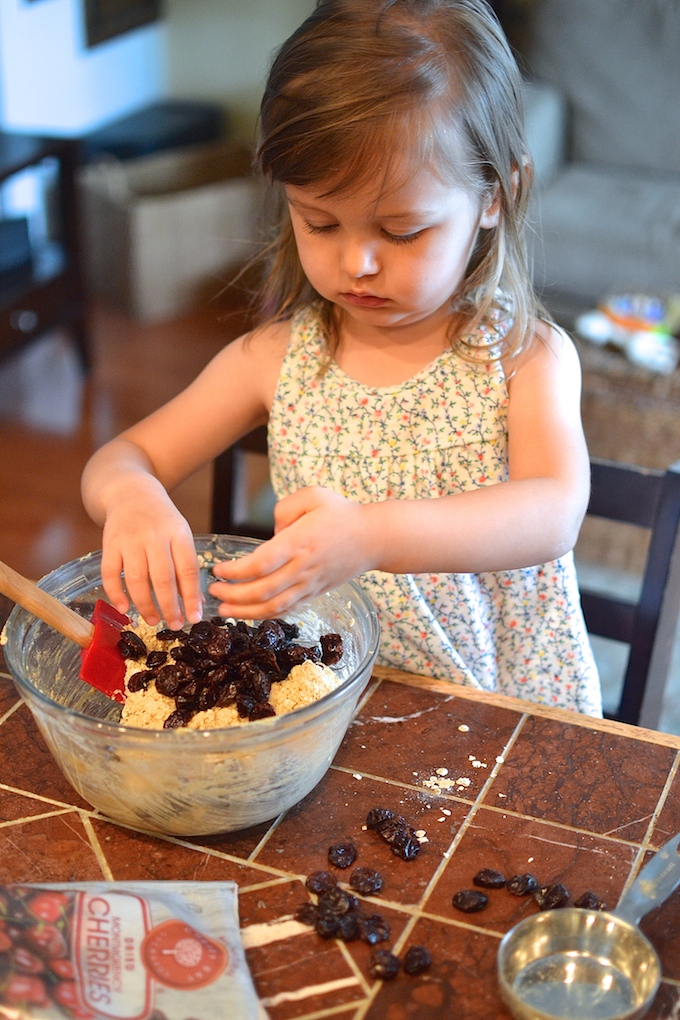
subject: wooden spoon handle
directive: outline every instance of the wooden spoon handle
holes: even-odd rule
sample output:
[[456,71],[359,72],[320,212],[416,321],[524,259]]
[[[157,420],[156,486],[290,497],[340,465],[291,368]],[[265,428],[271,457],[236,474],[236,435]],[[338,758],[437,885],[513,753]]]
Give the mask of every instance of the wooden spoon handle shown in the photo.
[[83,648],[87,648],[93,639],[94,627],[90,622],[46,592],[35,584],[15,571],[0,560],[0,591],[63,635]]

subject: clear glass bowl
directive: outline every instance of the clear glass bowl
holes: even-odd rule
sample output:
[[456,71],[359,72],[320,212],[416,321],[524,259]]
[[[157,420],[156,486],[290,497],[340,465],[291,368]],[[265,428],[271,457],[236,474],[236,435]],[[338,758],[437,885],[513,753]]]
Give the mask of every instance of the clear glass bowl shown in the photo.
[[[146,730],[120,726],[120,706],[79,678],[80,649],[19,606],[14,608],[5,626],[5,656],[19,693],[29,707],[53,755],[69,782],[85,800],[110,818],[149,831],[179,835],[194,835],[233,831],[271,819],[309,794],[327,771],[352,718],[359,698],[368,683],[379,646],[379,626],[376,611],[360,587],[349,581],[285,617],[301,626],[301,643],[311,643],[324,631],[342,634],[345,654],[335,669],[344,683],[320,700],[291,713],[230,728],[207,730]],[[101,583],[101,553],[96,552],[65,564],[44,577],[39,585],[89,618],[97,598],[106,598]],[[257,541],[229,536],[197,536],[195,542],[201,565],[207,618],[217,613],[217,603],[206,591],[212,563],[250,553]]]

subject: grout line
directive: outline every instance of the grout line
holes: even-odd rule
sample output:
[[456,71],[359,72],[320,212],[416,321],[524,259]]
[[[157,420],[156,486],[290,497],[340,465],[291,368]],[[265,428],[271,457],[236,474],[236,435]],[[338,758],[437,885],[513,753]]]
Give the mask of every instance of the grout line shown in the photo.
[[285,811],[276,817],[255,847],[251,852],[246,859],[250,863],[254,863],[258,855],[267,844],[276,830],[282,822],[287,812]]
[[81,821],[87,833],[94,852],[106,881],[114,881],[114,876],[94,828],[91,815],[86,812],[81,812]]
[[20,824],[28,824],[35,821],[53,817],[57,817],[73,813],[78,813],[78,809],[74,807],[68,807],[52,811],[48,811],[0,822],[0,830],[7,829]]
[[665,805],[671,786],[680,766],[680,751],[676,756],[670,770],[655,809],[650,818],[648,826],[620,896],[619,903],[623,899],[636,879],[646,853],[655,845],[651,843],[651,839],[654,827]]
[[[449,847],[444,853],[441,861],[427,886],[419,903],[419,908],[421,912],[430,898],[451,858],[467,830],[472,827],[472,823],[483,804],[483,799],[488,789],[495,779],[503,763],[496,763],[487,780],[482,787],[471,809],[457,831]],[[521,732],[529,715],[524,715],[519,721],[507,742],[500,756],[505,759]]]

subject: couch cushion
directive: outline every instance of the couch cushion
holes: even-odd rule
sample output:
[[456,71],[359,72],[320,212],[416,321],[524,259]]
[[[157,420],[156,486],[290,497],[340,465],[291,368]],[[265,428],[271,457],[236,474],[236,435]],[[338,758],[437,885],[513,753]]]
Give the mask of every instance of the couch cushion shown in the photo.
[[529,63],[536,76],[556,85],[566,93],[571,107],[570,157],[575,160],[680,173],[680,0],[534,0],[536,10],[532,18]]
[[531,215],[536,231],[534,259],[536,289],[579,295],[593,302],[612,292],[640,290],[663,294],[680,293],[680,182],[633,172],[606,170],[591,166],[570,165],[546,189],[536,192],[532,201]]

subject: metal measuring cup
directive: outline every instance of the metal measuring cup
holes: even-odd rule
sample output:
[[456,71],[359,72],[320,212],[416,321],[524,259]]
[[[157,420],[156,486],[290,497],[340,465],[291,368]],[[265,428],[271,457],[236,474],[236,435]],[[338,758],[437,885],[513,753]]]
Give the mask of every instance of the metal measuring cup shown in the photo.
[[520,1020],[629,1020],[643,1016],[653,1001],[661,980],[661,965],[654,947],[638,928],[639,919],[667,899],[680,883],[679,833],[663,846],[642,870],[615,910],[610,912],[573,908],[553,909],[525,919],[508,932],[501,941],[498,954],[498,973],[501,995],[514,1016]]

